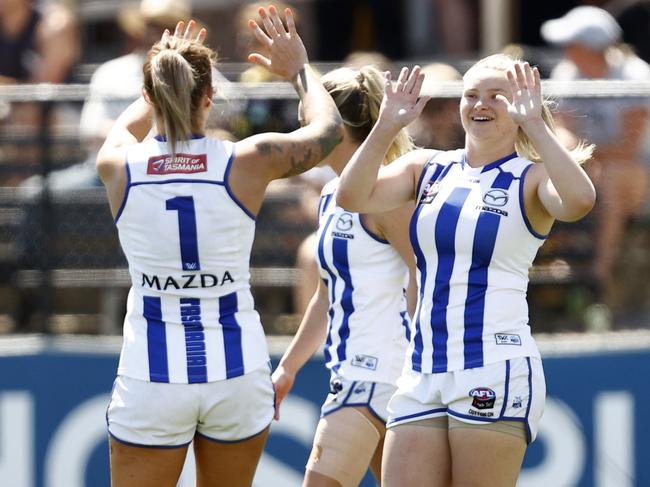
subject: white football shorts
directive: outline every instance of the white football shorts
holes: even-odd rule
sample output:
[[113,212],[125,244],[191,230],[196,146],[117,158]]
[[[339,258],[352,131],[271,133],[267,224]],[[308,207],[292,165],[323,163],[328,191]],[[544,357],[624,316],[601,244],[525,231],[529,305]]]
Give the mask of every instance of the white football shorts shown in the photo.
[[236,442],[251,438],[262,432],[271,422],[274,412],[274,390],[270,377],[270,366],[266,364],[247,374],[230,379],[204,383],[186,384],[149,382],[122,376],[116,378],[107,412],[108,433],[118,441],[135,446],[160,447],[180,447],[189,444],[196,434],[218,442]]
[[424,374],[406,369],[397,382],[398,389],[388,405],[389,417],[387,426],[392,427],[402,424],[447,415],[465,423],[482,424],[500,421],[520,421],[524,423],[527,433],[529,443],[535,439],[543,411],[546,394],[546,385],[541,360],[535,357],[521,357],[470,369],[433,374]]
[[330,380],[330,391],[321,409],[321,416],[323,417],[328,415],[343,407],[366,407],[372,414],[385,423],[388,417],[388,413],[387,406],[390,399],[396,390],[395,386],[387,383],[345,380],[334,376]]

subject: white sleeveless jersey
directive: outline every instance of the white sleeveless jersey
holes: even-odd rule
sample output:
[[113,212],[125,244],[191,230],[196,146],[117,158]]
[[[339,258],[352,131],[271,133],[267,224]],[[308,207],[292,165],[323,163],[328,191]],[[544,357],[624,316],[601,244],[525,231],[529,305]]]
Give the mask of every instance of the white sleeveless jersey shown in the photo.
[[335,193],[338,182],[338,177],[323,188],[319,208],[319,219],[317,260],[322,278],[327,285],[329,297],[328,331],[324,352],[327,366],[334,373],[348,380],[380,382],[394,384],[404,366],[410,331],[410,322],[406,309],[405,288],[408,283],[408,268],[398,253],[388,242],[373,234],[365,227],[359,214],[344,210],[335,204]]
[[480,367],[486,364],[521,356],[540,356],[530,332],[526,297],[529,269],[537,252],[545,237],[534,232],[524,212],[523,203],[523,178],[533,162],[513,154],[481,168],[472,168],[464,160],[464,150],[437,152],[425,166],[417,188],[417,206],[411,222],[410,234],[417,264],[419,297],[414,323],[414,332],[408,354],[413,370],[425,373],[436,373]]
[[157,136],[128,150],[126,163],[128,182],[123,202],[115,218],[121,245],[128,261],[132,284],[128,298],[124,329],[124,339],[118,374],[153,382],[190,383],[207,382],[236,377],[256,369],[269,359],[259,315],[254,309],[250,288],[249,258],[254,235],[255,219],[234,197],[227,183],[234,147],[232,143],[201,137],[177,144],[177,155],[172,159],[168,154],[167,143]]

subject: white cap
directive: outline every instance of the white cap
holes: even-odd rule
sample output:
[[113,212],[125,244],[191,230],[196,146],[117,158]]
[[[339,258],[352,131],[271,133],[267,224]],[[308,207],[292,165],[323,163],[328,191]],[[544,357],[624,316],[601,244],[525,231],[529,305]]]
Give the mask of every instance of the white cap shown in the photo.
[[575,43],[583,45],[594,50],[601,50],[620,41],[622,34],[621,28],[615,19],[606,11],[600,8],[591,6],[579,6],[569,11],[562,17],[544,22],[541,27],[541,35],[549,44],[564,45]]

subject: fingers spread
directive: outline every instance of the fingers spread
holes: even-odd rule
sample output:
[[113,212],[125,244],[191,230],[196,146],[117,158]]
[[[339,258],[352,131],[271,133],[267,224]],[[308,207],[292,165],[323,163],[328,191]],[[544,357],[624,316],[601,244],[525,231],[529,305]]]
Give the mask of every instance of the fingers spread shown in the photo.
[[409,75],[409,70],[407,67],[403,67],[398,78],[397,89],[397,91],[403,91]]
[[184,29],[185,25],[184,21],[179,21],[176,26],[174,33],[174,37],[181,37]]
[[286,35],[286,31],[281,19],[280,18],[276,9],[274,6],[270,6],[269,11],[271,20],[279,36],[283,34]]
[[267,58],[258,53],[252,53],[248,56],[248,60],[253,63],[257,64],[267,69],[271,68],[271,61]]
[[259,10],[259,14],[262,19],[263,24],[267,34],[272,38],[275,37],[279,37],[280,34],[278,32],[270,18],[265,9],[261,7]]
[[249,28],[251,28],[256,39],[264,46],[268,48],[272,45],[272,41],[267,35],[261,28],[257,22],[251,19],[249,22]]
[[412,93],[416,84],[421,70],[420,68],[421,67],[416,65],[411,72],[405,86],[405,92],[408,93]]
[[285,11],[285,16],[288,29],[290,35],[293,36],[297,35],[297,31],[296,29],[295,22],[292,11],[290,8],[286,8]]

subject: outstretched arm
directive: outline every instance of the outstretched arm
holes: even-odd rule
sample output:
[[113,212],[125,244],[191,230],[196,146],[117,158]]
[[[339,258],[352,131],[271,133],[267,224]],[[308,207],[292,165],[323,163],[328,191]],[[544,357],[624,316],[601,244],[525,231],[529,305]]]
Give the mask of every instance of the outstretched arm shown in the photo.
[[[566,221],[573,221],[581,218],[589,212],[595,203],[595,190],[592,183],[583,169],[573,158],[542,118],[542,101],[540,76],[537,68],[533,68],[527,63],[516,63],[514,68],[507,73],[513,96],[512,102],[499,95],[508,106],[508,113],[527,135],[542,159],[543,163],[532,168],[530,174],[532,183],[525,195],[528,203],[532,206],[530,216],[539,220],[540,226],[548,226],[551,219]],[[547,212],[548,218],[539,215]],[[536,206],[541,206],[541,212],[536,210]],[[531,221],[536,228],[535,221]]]
[[275,8],[271,5],[268,14],[264,8],[260,8],[259,12],[265,31],[254,20],[250,20],[249,25],[256,37],[268,52],[268,57],[258,53],[251,53],[249,60],[264,67],[279,76],[291,82],[301,101],[306,126],[288,134],[268,133],[252,136],[236,144],[235,151],[237,165],[249,178],[253,175],[266,184],[272,180],[297,175],[309,169],[325,158],[342,139],[342,121],[336,105],[308,63],[307,53],[301,39],[296,30],[291,9],[285,9],[287,28],[285,28]]
[[408,68],[403,68],[395,88],[391,82],[390,73],[385,73],[385,93],[378,119],[367,138],[355,153],[343,171],[337,192],[337,205],[351,211],[366,213],[378,213],[394,209],[413,199],[415,186],[417,178],[426,158],[422,151],[416,151],[401,157],[380,171],[381,164],[390,145],[401,129],[411,123],[421,112],[428,99],[425,97],[418,99],[424,77],[417,65],[410,74]]

